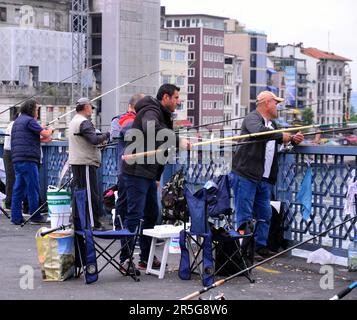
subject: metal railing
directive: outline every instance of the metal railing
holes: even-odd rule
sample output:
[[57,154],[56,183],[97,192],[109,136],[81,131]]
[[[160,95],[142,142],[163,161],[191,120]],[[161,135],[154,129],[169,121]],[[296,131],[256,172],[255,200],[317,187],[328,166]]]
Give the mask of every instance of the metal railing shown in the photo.
[[[353,170],[357,170],[357,147],[312,147],[297,147],[292,152],[279,154],[279,172],[276,187],[276,200],[282,202],[284,215],[285,237],[294,241],[301,241],[322,232],[344,220],[345,216],[344,207],[347,190],[347,180],[352,177]],[[205,152],[211,152],[211,158],[203,153],[196,153],[190,161],[182,161],[185,156],[180,155],[180,160],[185,164],[178,164],[166,165],[162,180],[163,185],[179,168],[184,167],[187,182],[196,186],[201,186],[210,179],[221,174],[228,174],[231,169],[231,152],[224,151],[217,149],[212,152],[208,148]],[[53,142],[43,146],[43,159],[40,172],[41,186],[41,193],[44,198],[48,185],[58,185],[61,171],[68,158],[68,142]],[[311,250],[318,247],[325,246],[331,248],[336,255],[345,256],[347,247],[356,234],[356,226],[348,224],[339,229],[332,231],[323,238],[316,240],[307,248]],[[117,183],[117,147],[108,147],[103,152],[102,165],[98,171],[98,179],[100,187],[100,192]],[[307,169],[307,159],[311,162],[313,176],[312,211],[310,219],[306,221],[302,220],[301,205],[296,201],[296,197]],[[62,182],[65,182],[69,175],[68,171]],[[2,144],[0,150],[0,156],[2,156]]]

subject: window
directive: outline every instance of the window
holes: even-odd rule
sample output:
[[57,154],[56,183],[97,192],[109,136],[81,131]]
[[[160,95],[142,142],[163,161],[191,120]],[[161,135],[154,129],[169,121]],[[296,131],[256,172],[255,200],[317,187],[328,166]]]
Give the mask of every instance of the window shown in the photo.
[[339,70],[339,76],[342,76],[343,74],[343,69],[341,67]]
[[162,84],[166,84],[171,82],[171,76],[169,75],[162,75],[162,81],[161,79]]
[[208,36],[204,36],[204,44],[207,45],[209,44],[209,37]]
[[0,7],[0,21],[2,22],[6,22],[7,20],[7,8],[5,7]]
[[189,53],[188,51],[188,61],[194,61],[195,59],[195,52],[194,51],[190,51]]
[[184,27],[186,26],[186,20],[182,19],[184,20],[181,20],[181,24],[183,28]]
[[327,92],[328,93],[330,93],[330,83],[328,83]]
[[166,22],[166,26],[167,28],[171,28],[172,26],[172,20],[167,20]]
[[250,61],[252,69],[253,67],[254,69],[257,65],[257,55],[255,54],[251,54]]
[[187,109],[190,110],[194,110],[194,100],[188,100],[187,103]]
[[251,38],[251,51],[256,52],[257,50],[257,38],[253,38],[255,37]]
[[336,84],[334,82],[333,87],[333,93],[336,93]]
[[176,85],[180,86],[184,86],[185,82],[185,77],[183,76],[176,76]]
[[175,28],[180,27],[180,20],[174,20],[174,26]]
[[188,93],[193,94],[195,93],[195,85],[191,84],[189,84],[188,87]]
[[186,19],[186,27],[190,27],[190,19]]
[[340,82],[339,87],[339,93],[342,93],[342,86]]
[[333,75],[336,76],[337,76],[337,68],[334,68]]
[[176,51],[175,56],[176,61],[185,61],[185,51]]
[[21,13],[20,14],[20,9],[16,8],[15,11],[15,23],[18,24],[20,23]]
[[195,68],[189,68],[188,71],[188,77],[195,77]]
[[328,69],[328,75],[330,76],[332,72],[332,70],[330,66]]
[[195,125],[194,117],[190,116],[188,116],[187,119],[192,125]]
[[177,105],[176,110],[179,111],[183,111],[184,109],[185,101],[183,100],[181,100],[181,103]]
[[188,44],[195,44],[195,36],[193,35],[188,35],[187,37],[186,35],[186,40]]
[[161,49],[160,51],[161,53],[160,58],[161,56],[161,60],[171,60],[171,57],[172,51],[167,49]]
[[44,22],[43,23],[44,27],[49,27],[50,25],[50,16],[48,12],[45,12],[43,18],[44,18]]

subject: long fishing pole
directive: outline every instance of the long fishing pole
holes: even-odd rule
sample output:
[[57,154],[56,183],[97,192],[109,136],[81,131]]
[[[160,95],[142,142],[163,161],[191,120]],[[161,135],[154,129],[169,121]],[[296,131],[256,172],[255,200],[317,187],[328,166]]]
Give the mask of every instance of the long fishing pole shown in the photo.
[[231,276],[224,279],[220,280],[209,286],[205,287],[200,290],[186,296],[179,300],[190,300],[201,295],[202,294],[207,292],[212,289],[216,288],[228,282],[233,279],[258,267],[289,252],[290,251],[299,247],[320,237],[324,236],[331,231],[336,229],[344,225],[349,222],[354,220],[354,223],[356,223],[357,217],[355,216],[345,220],[341,223],[336,226],[329,229],[311,238],[297,244],[265,260],[258,263],[239,272]]
[[[297,131],[314,128],[321,127],[321,125],[310,125],[308,126],[298,127],[286,129],[282,129],[262,132],[248,134],[244,135],[234,136],[202,142],[192,144],[192,147],[206,146],[207,145],[221,143],[221,142],[239,140],[257,137],[275,134],[278,133],[290,132]],[[154,156],[158,152],[166,151],[158,149],[154,150],[140,153],[123,155],[122,158],[124,160],[130,160],[142,157],[147,157]]]
[[85,68],[58,82],[52,85],[47,87],[38,93],[35,94],[27,98],[22,100],[14,105],[0,112],[0,115],[25,102],[31,99],[44,93],[48,90],[54,87],[59,85],[61,83],[88,69],[89,69],[93,68],[102,64],[103,63],[99,63],[86,68]]
[[353,290],[353,289],[357,288],[357,282],[355,282],[353,283],[346,288],[341,291],[336,295],[329,300],[341,300],[343,298]]
[[[316,131],[314,132],[304,133],[304,137],[309,136],[317,135],[322,134],[334,133],[341,132],[346,132],[350,131],[357,130],[357,127],[352,127],[348,128],[338,128],[326,130]],[[263,139],[259,140],[252,140],[229,145],[233,147],[243,145],[258,143],[261,143],[275,140],[277,139]]]
[[[161,70],[146,74],[145,74],[133,80],[127,82],[104,93],[96,97],[89,101],[93,102],[114,91],[124,87],[128,85],[136,82],[144,78],[151,76],[155,74],[163,71],[164,70]],[[48,126],[66,116],[71,113],[75,111],[76,110],[74,107],[74,109],[62,115],[48,123],[47,126]]]

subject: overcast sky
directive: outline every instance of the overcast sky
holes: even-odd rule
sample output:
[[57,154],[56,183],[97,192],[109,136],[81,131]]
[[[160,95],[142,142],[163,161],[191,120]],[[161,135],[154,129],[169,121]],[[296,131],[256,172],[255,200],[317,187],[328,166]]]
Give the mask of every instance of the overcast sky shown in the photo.
[[268,41],[283,44],[303,42],[305,47],[315,47],[322,50],[331,51],[354,61],[350,64],[352,69],[353,89],[357,92],[357,0],[300,0],[296,1],[278,0],[161,0],[161,5],[165,5],[167,14],[182,13],[199,13],[223,16],[235,19],[244,24],[247,28],[265,32],[268,36]]

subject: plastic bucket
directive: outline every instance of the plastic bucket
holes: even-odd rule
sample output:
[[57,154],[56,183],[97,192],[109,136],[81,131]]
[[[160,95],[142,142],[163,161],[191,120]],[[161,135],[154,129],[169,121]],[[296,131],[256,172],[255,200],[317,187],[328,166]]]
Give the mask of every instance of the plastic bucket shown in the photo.
[[51,222],[51,228],[56,228],[62,225],[68,225],[70,220],[71,212],[71,193],[66,191],[53,191],[53,189],[48,189],[47,194],[48,212]]

